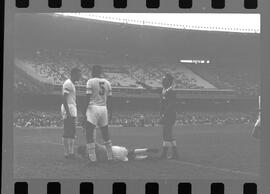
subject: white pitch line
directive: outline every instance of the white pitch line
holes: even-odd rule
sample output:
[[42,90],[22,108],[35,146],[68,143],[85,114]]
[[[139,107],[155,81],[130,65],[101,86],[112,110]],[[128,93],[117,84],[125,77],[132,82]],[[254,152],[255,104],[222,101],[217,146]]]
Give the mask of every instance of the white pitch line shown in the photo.
[[[239,174],[246,175],[259,177],[260,175],[256,173],[242,171],[238,170],[234,170],[225,168],[221,168],[210,166],[206,166],[201,164],[184,161],[170,160],[168,161],[172,162],[179,163],[188,165],[201,168],[207,169],[216,170],[228,173],[237,174]],[[44,140],[40,142],[45,143],[56,145],[64,145],[61,143],[54,142],[50,141],[46,141]],[[75,147],[77,147],[76,144]]]
[[228,173],[239,174],[253,176],[259,177],[260,175],[256,173],[242,171],[238,170],[234,170],[225,168],[221,168],[209,166],[206,166],[201,164],[189,162],[183,161],[178,161],[180,160],[176,161],[170,160],[172,162],[184,164],[196,167],[215,170],[226,172]]

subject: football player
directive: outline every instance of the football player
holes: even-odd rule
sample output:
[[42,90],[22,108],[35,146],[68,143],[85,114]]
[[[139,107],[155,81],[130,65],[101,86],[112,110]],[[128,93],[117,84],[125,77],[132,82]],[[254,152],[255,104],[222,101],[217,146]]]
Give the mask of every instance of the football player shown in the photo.
[[76,98],[76,89],[74,83],[75,82],[79,80],[81,76],[81,71],[77,68],[73,68],[71,71],[71,77],[64,82],[62,89],[63,102],[61,106],[61,111],[62,117],[64,121],[64,132],[63,136],[64,154],[65,158],[73,158],[75,157],[74,152],[74,144],[75,140],[76,124],[77,111]]
[[[148,148],[134,149],[130,149],[130,150],[125,147],[121,146],[118,146],[114,145],[113,147],[112,145],[112,150],[114,157],[116,160],[125,162],[133,160],[140,160],[152,158],[156,157],[152,154],[155,154],[159,152],[159,150],[155,148]],[[107,157],[106,152],[106,148],[105,146],[98,143],[95,143],[95,148],[97,160],[99,162],[106,162],[108,158]],[[82,158],[88,159],[87,147],[84,145],[80,145],[77,149],[77,154]]]
[[256,122],[252,131],[252,136],[255,138],[259,139],[261,135],[261,98],[259,95],[259,106],[258,110],[259,108],[258,113],[259,111],[258,116],[258,117]]
[[261,134],[260,135],[261,131],[261,122],[260,113],[256,122],[252,131],[252,136],[255,138],[259,139]]
[[170,74],[168,73],[163,76],[162,81],[162,88],[154,88],[143,83],[139,81],[135,82],[138,84],[142,85],[144,88],[153,92],[157,92],[160,96],[160,124],[162,125],[163,133],[163,147],[162,151],[161,158],[168,158],[168,152],[171,147],[172,151],[172,154],[171,159],[177,159],[179,158],[179,154],[178,154],[176,142],[173,137],[173,127],[175,123],[176,119],[176,94],[173,88],[173,83],[174,77]]
[[87,81],[86,92],[86,98],[84,108],[85,108],[84,112],[83,112],[85,116],[84,121],[84,127],[86,131],[87,153],[88,151],[89,163],[91,165],[96,164],[97,158],[96,160],[96,156],[95,147],[96,145],[94,141],[94,131],[96,127],[100,128],[102,136],[106,150],[108,161],[113,162],[114,160],[112,150],[112,145],[108,127],[108,109],[110,112],[110,99],[112,95],[112,90],[111,85],[109,81],[101,77],[102,73],[102,67],[98,65],[94,65],[92,68],[92,78]]

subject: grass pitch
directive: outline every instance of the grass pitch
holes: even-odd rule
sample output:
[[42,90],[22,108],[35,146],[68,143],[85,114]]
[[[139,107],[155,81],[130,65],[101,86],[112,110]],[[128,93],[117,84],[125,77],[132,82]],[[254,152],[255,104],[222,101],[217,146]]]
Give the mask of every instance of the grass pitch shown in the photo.
[[[229,125],[225,126],[209,125],[193,125],[191,126],[179,126],[175,127],[174,132],[179,149],[180,157],[179,161],[170,160],[150,161],[134,161],[112,165],[104,164],[89,168],[84,160],[66,160],[63,156],[63,147],[61,144],[62,128],[14,128],[14,178],[21,179],[35,178],[58,179],[216,179],[246,179],[255,180],[259,178],[259,169],[260,165],[259,158],[259,141],[250,136],[252,125]],[[110,129],[113,145],[121,145],[130,148],[156,147],[160,148],[162,144],[161,134],[161,128],[157,127],[138,128],[116,127]],[[83,130],[78,127],[77,132],[76,145],[85,143]]]

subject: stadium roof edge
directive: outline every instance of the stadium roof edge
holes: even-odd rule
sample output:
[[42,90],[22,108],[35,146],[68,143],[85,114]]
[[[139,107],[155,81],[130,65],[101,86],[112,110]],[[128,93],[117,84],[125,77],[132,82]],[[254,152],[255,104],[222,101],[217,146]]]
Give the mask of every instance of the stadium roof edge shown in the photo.
[[244,29],[248,31],[252,31],[254,32],[250,32],[242,31],[244,32],[238,31],[226,31],[223,29],[228,29],[226,28],[222,28],[218,27],[214,28],[213,27],[209,27],[209,29],[214,29],[212,30],[203,30],[207,27],[192,26],[194,27],[198,27],[198,29],[192,29],[188,28],[191,26],[186,26],[186,28],[176,28],[161,26],[145,25],[128,23],[120,22],[116,22],[112,21],[104,20],[89,18],[78,17],[70,15],[63,15],[55,13],[47,13],[45,14],[50,15],[56,17],[69,18],[75,20],[86,21],[93,21],[102,23],[106,23],[120,25],[130,25],[143,27],[147,28],[160,29],[172,30],[179,31],[190,31],[197,32],[216,33],[237,34],[246,35],[256,35],[260,34],[253,29]]

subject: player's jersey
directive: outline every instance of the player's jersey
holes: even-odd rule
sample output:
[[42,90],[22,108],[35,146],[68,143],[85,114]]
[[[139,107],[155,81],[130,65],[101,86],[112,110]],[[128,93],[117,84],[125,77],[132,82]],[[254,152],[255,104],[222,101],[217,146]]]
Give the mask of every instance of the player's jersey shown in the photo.
[[106,106],[108,96],[112,95],[112,90],[111,85],[109,81],[103,78],[92,78],[88,80],[86,88],[86,92],[87,94],[91,94],[91,100],[89,104],[91,107],[91,105],[102,106]]
[[[119,146],[112,146],[112,148],[113,156],[117,159],[123,161],[128,161],[128,156],[127,158],[128,152],[128,151],[125,147]],[[96,153],[98,161],[105,161],[107,160],[107,156],[106,149],[104,145],[96,144]]]
[[161,114],[174,113],[176,112],[176,94],[172,87],[167,88],[169,89],[162,89],[160,92],[161,99],[160,100],[161,105],[160,110]]
[[[77,117],[77,113],[76,100],[76,90],[75,86],[71,80],[69,79],[67,79],[64,83],[62,89],[62,95],[67,94],[67,102],[71,116],[76,117]],[[61,107],[62,116],[65,118],[65,116],[66,112],[63,103]]]

